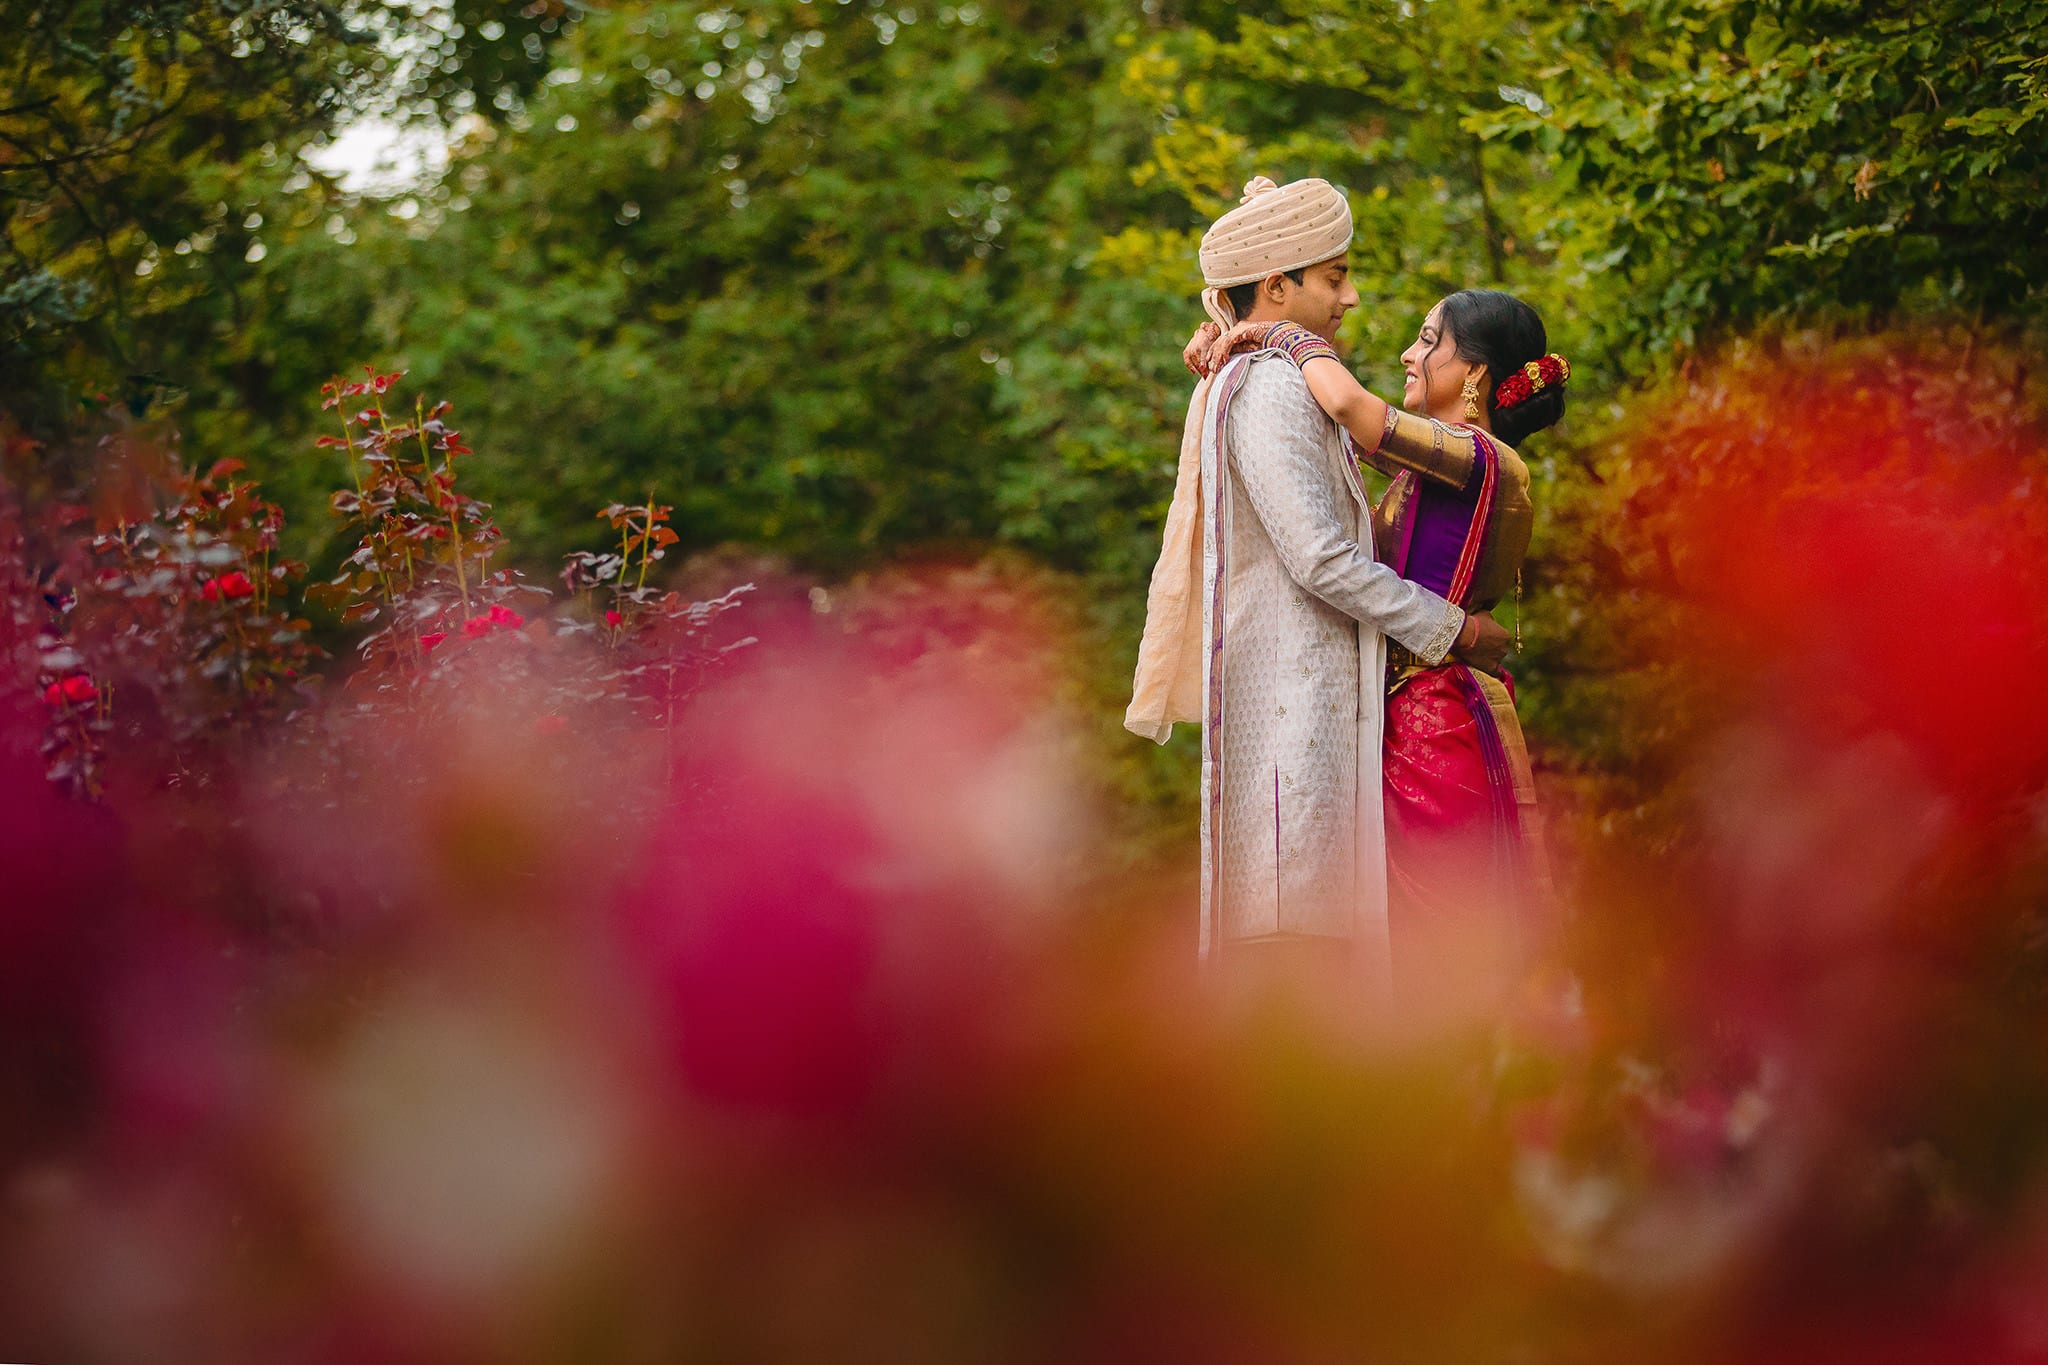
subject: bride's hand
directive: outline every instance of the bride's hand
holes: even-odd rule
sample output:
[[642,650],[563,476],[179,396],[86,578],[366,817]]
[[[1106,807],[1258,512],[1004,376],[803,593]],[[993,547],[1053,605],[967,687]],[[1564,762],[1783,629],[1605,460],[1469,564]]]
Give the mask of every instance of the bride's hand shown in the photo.
[[1256,349],[1263,344],[1271,324],[1262,322],[1239,322],[1213,341],[1206,359],[1206,373],[1212,374],[1223,366],[1233,354],[1239,351]]
[[1221,334],[1221,329],[1211,320],[1202,324],[1184,349],[1182,361],[1191,374],[1198,378],[1206,377],[1201,365],[1209,350]]

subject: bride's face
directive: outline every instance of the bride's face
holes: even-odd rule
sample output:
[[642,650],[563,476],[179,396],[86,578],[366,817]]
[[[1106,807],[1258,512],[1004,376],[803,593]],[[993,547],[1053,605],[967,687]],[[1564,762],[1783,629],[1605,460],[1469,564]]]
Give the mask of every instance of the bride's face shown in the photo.
[[1431,414],[1458,407],[1462,402],[1462,388],[1465,377],[1472,367],[1457,356],[1455,342],[1442,322],[1440,303],[1427,314],[1415,341],[1400,356],[1404,372],[1403,407],[1418,414]]

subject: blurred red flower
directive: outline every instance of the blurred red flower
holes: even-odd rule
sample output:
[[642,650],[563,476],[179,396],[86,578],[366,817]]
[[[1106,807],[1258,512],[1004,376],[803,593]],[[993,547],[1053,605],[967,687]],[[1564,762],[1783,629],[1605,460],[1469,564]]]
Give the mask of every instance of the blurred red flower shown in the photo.
[[75,674],[59,681],[53,682],[46,688],[44,695],[45,702],[53,706],[67,704],[86,704],[97,700],[99,693],[91,678],[83,674]]
[[465,621],[463,627],[463,634],[469,638],[481,638],[489,634],[494,626],[489,617],[474,617]]
[[256,587],[244,572],[234,571],[208,581],[202,586],[201,595],[204,600],[213,601],[245,599],[254,595]]
[[524,625],[524,616],[501,604],[493,604],[489,610],[488,619],[491,626],[509,629],[516,629]]
[[447,632],[443,631],[424,633],[419,638],[419,643],[423,651],[430,651],[447,639]]

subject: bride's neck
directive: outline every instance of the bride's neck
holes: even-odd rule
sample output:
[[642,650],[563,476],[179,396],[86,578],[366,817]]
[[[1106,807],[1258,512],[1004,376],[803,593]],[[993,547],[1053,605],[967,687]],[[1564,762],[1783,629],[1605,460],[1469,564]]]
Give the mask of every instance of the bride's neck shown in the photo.
[[1483,413],[1475,418],[1466,415],[1462,397],[1431,411],[1427,415],[1431,418],[1446,424],[1471,426],[1492,435],[1492,430],[1489,417]]

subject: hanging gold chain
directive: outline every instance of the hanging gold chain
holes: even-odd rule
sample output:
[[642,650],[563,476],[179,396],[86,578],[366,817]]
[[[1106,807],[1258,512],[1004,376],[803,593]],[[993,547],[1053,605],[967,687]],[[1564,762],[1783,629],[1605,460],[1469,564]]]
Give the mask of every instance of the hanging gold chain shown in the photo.
[[1522,644],[1523,595],[1522,588],[1522,571],[1518,566],[1515,582],[1516,613],[1515,634],[1515,650],[1518,656],[1521,652]]

